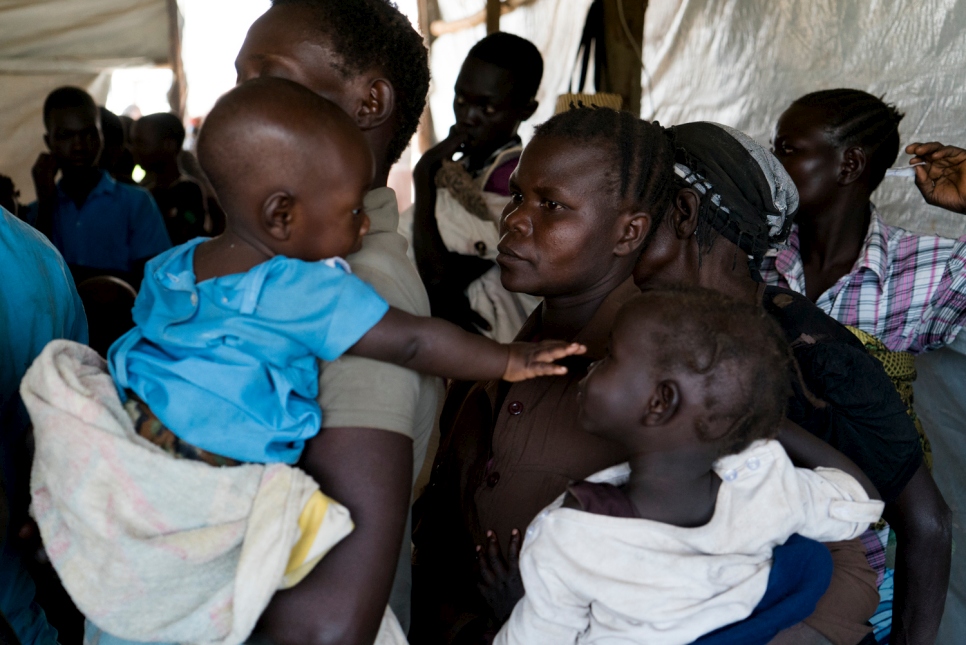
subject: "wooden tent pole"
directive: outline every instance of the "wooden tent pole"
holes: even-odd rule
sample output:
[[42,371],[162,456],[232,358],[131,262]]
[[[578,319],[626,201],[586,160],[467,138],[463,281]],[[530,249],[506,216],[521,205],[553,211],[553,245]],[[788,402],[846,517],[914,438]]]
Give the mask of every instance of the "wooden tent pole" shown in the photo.
[[169,63],[174,76],[168,95],[169,103],[174,114],[183,119],[184,115],[186,98],[186,81],[182,58],[181,33],[181,19],[178,7],[177,0],[167,0],[167,6],[169,42]]
[[487,0],[486,7],[486,24],[487,34],[491,34],[499,31],[500,27],[501,5],[502,4],[500,0]]
[[620,94],[623,99],[623,109],[636,115],[640,114],[642,90],[641,82],[642,72],[642,62],[641,57],[644,27],[644,17],[648,0],[603,0],[606,48],[606,68],[603,91]]

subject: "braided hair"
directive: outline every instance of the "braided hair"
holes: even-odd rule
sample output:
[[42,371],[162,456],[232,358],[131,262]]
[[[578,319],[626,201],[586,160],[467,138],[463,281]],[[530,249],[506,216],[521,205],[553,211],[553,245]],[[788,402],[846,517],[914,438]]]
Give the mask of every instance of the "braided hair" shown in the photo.
[[627,112],[604,108],[595,108],[579,106],[555,116],[535,129],[535,137],[551,137],[582,143],[589,143],[606,146],[613,150],[614,163],[608,174],[609,187],[618,202],[629,202],[632,209],[646,212],[652,216],[652,232],[666,213],[670,201],[674,162],[674,151],[662,127],[657,123],[644,121]]
[[[784,334],[776,322],[758,306],[739,301],[715,290],[694,287],[676,286],[650,290],[624,307],[625,315],[651,319],[657,323],[648,328],[650,359],[661,378],[677,371],[700,377],[701,390],[692,394],[700,403],[702,411],[695,420],[695,429],[702,442],[718,441],[721,456],[739,452],[756,440],[774,438],[792,392],[788,376],[793,360]],[[722,427],[728,428],[722,436],[718,429]]]
[[885,103],[881,98],[860,90],[850,89],[832,89],[810,93],[794,101],[792,105],[820,110],[825,118],[828,135],[833,145],[842,147],[861,146],[866,152],[869,159],[871,187],[873,191],[881,182],[887,170],[895,161],[898,155],[900,143],[898,127],[904,116],[894,105]]

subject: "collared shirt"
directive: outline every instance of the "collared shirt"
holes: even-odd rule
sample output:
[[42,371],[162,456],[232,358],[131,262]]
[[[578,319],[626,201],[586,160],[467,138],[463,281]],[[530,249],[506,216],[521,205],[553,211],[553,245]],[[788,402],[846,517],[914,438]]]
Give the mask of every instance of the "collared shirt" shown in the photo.
[[[486,192],[496,193],[507,198],[510,194],[508,183],[510,176],[518,164],[520,155],[523,148],[522,141],[518,135],[514,135],[510,140],[491,154],[479,169],[470,173],[473,178],[481,181],[481,189]],[[464,167],[468,167],[469,157],[462,159]]]
[[173,249],[149,262],[133,312],[135,327],[112,346],[108,355],[109,368],[122,395],[129,389],[146,403],[161,422],[181,439],[203,450],[241,461],[296,463],[306,440],[316,435],[322,425],[318,402],[318,358],[333,360],[351,347],[384,316],[389,306],[370,286],[348,272],[346,263],[338,258],[310,263],[278,255],[246,272],[196,282],[193,266],[194,249],[206,239],[197,239]]
[[[99,269],[128,272],[136,261],[148,259],[170,248],[171,244],[160,212],[149,192],[142,188],[117,182],[107,172],[102,170],[102,177],[80,208],[63,191],[59,182],[57,189],[57,203],[53,218],[52,240],[68,264]],[[37,202],[28,207],[32,217],[36,217]]]
[[[855,538],[882,514],[883,502],[871,500],[858,482],[846,473],[832,468],[796,469],[779,443],[773,440],[755,442],[744,451],[721,458],[713,467],[721,482],[712,519],[704,526],[687,528],[638,517],[614,517],[563,507],[564,494],[540,513],[528,527],[520,556],[520,569],[526,593],[494,641],[494,645],[625,642],[670,645],[691,642],[705,634],[748,617],[763,598],[769,581],[774,549],[794,534],[826,543]],[[632,472],[626,463],[593,476],[593,482],[624,486]]]
[[[936,236],[915,234],[900,228],[887,225],[873,208],[870,226],[858,258],[852,270],[818,298],[816,305],[841,323],[856,327],[880,339],[890,350],[919,353],[950,344],[966,322],[966,236],[955,240]],[[805,294],[805,277],[797,226],[792,229],[787,248],[769,253],[762,262],[761,273],[764,282]]]

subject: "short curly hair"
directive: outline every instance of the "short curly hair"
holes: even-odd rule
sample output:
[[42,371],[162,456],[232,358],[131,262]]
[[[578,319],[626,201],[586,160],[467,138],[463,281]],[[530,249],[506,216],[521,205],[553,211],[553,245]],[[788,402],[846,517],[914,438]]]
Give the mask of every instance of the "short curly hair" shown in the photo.
[[379,70],[391,84],[395,93],[397,129],[387,148],[387,161],[391,164],[398,160],[416,131],[426,103],[430,77],[427,50],[421,37],[395,5],[387,0],[272,0],[272,6],[295,5],[309,9],[316,19],[313,27],[329,39],[335,54],[341,59],[333,66],[346,79],[374,69]]
[[716,291],[702,288],[678,286],[648,291],[627,305],[622,315],[653,319],[657,324],[651,327],[648,342],[652,364],[660,373],[683,372],[702,377],[703,392],[690,395],[699,397],[703,411],[696,421],[696,432],[702,440],[717,442],[722,456],[739,452],[756,440],[775,437],[791,394],[790,373],[793,359],[785,336],[775,321],[760,307],[739,301]]

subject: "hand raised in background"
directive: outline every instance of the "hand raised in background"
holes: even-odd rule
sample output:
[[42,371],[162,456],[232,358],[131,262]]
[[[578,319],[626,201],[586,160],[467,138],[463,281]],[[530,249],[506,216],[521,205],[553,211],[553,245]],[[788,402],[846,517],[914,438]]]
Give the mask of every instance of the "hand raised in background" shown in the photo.
[[915,178],[916,184],[927,203],[955,212],[966,214],[966,150],[936,142],[912,143],[906,147],[906,152],[915,156],[909,162],[925,164],[915,168]]

